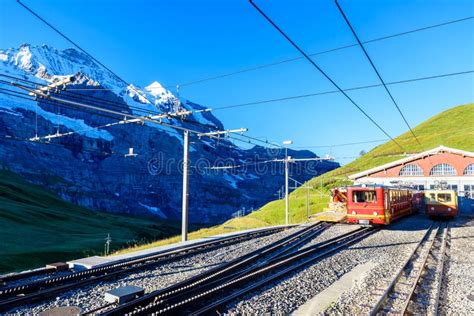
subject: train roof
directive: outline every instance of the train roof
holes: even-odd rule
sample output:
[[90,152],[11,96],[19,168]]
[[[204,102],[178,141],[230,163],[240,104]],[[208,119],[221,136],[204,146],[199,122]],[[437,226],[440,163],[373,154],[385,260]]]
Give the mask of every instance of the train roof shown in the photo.
[[453,193],[457,193],[456,192],[455,190],[447,189],[429,189],[424,191],[425,193],[434,192]]
[[394,189],[402,189],[411,190],[415,190],[414,188],[406,186],[392,186],[377,184],[358,184],[360,185],[355,185],[347,186],[347,188],[375,188]]

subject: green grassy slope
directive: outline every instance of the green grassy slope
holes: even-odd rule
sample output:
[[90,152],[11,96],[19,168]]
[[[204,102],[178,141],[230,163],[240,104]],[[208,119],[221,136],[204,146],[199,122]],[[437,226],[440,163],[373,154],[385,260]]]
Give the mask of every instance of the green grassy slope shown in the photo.
[[[413,130],[422,145],[420,146],[409,132],[403,134],[396,138],[397,142],[402,145],[407,153],[419,152],[431,149],[441,145],[464,150],[474,151],[474,103],[454,107],[441,113],[416,126]],[[344,184],[349,184],[347,176],[383,164],[400,159],[404,157],[400,149],[395,143],[390,141],[376,147],[365,155],[342,167],[310,180],[306,184],[312,187],[310,198],[310,213],[313,214],[321,211],[329,202],[328,189]],[[284,223],[284,199],[270,202],[257,211],[248,215],[249,218],[257,219],[273,225]],[[306,189],[300,188],[290,194],[290,223],[299,223],[306,220]]]
[[109,232],[113,240],[110,248],[115,250],[139,243],[149,242],[153,240],[165,238],[179,233],[179,223],[160,221],[155,219],[131,217],[95,212],[67,203],[41,187],[29,184],[15,174],[5,171],[0,171],[0,273],[41,266],[47,263],[71,259],[87,255],[102,254],[106,236]]

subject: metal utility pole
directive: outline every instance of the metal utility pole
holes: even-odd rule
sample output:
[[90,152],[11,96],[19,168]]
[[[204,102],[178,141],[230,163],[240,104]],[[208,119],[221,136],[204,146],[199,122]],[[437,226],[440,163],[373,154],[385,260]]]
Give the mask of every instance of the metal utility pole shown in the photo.
[[285,221],[286,225],[289,225],[289,182],[289,165],[288,148],[287,146],[292,144],[293,143],[291,140],[287,140],[282,143],[286,146],[285,149],[285,199]]
[[106,243],[105,244],[104,250],[106,257],[109,253],[110,249],[110,245],[112,240],[110,236],[110,233],[108,233],[108,235],[106,239],[105,238]]
[[307,217],[307,221],[309,218],[309,205],[310,189],[311,188],[308,184],[306,187],[307,190],[306,195],[306,207]]
[[[285,219],[286,225],[289,225],[289,187],[288,183],[289,181],[289,163],[291,162],[304,161],[313,161],[334,160],[334,158],[327,156],[329,157],[323,158],[307,158],[297,159],[289,157],[288,156],[286,151],[285,159],[282,160],[276,159],[272,161],[277,161],[284,162],[285,164]],[[307,196],[307,208],[309,211],[309,196]],[[289,141],[285,141],[284,144],[288,144]]]
[[285,221],[286,225],[289,225],[289,181],[289,167],[288,162],[289,164],[288,157],[286,157],[285,162],[285,218],[286,220]]
[[[189,165],[189,130],[184,130],[184,135],[183,144],[184,148],[183,157],[183,184],[182,207],[182,242],[187,241],[188,227],[188,201],[189,171],[188,173]],[[247,131],[246,127],[239,129],[213,132],[203,133],[197,133],[197,137],[215,137],[221,135],[227,135],[231,133],[243,133]]]
[[182,240],[183,242],[187,240],[188,228],[188,178],[189,176],[188,171],[189,157],[188,159],[189,151],[189,131],[185,129],[184,133],[184,137],[183,144],[184,148],[183,157],[183,182],[182,205]]

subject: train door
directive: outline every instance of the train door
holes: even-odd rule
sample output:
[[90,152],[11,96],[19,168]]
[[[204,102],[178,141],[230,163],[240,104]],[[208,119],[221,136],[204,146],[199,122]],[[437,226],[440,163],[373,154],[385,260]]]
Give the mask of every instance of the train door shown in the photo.
[[390,201],[389,190],[384,190],[384,212],[385,222],[387,225],[390,221]]

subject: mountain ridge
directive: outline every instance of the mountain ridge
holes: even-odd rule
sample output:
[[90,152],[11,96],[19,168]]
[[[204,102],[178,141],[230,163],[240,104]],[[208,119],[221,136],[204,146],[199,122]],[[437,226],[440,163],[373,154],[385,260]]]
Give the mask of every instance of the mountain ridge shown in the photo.
[[[53,102],[47,99],[32,100],[23,95],[19,99],[16,90],[12,95],[0,94],[0,165],[26,178],[32,183],[45,186],[67,201],[92,209],[140,215],[151,214],[168,218],[179,218],[181,207],[181,182],[180,165],[182,158],[183,135],[172,128],[146,122],[142,124],[118,124],[108,128],[95,128],[117,122],[118,118],[94,115],[83,109]],[[78,80],[67,84],[65,91],[60,91],[58,96],[65,100],[85,103],[138,116],[187,110],[193,112],[186,119],[162,118],[163,122],[173,126],[207,132],[215,128],[224,129],[223,124],[205,107],[188,100],[176,97],[159,83],[155,81],[143,89],[132,84],[125,84],[82,53],[74,49],[58,50],[47,45],[35,46],[25,44],[16,49],[0,50],[0,74],[9,76],[10,81],[17,80],[31,86],[31,82],[38,84],[48,84],[66,76],[75,76]],[[190,148],[191,162],[197,164],[203,161],[207,164],[199,170],[193,165],[190,186],[190,220],[211,223],[222,222],[241,207],[249,209],[256,208],[268,201],[283,183],[283,169],[279,168],[271,174],[260,173],[255,167],[232,170],[210,170],[213,165],[226,161],[227,165],[238,165],[247,162],[264,161],[282,157],[283,152],[259,146],[244,148],[238,146],[226,137],[206,139],[192,136]],[[334,169],[339,164],[331,162],[322,162],[315,167],[303,165],[303,170],[294,177],[299,181],[307,180],[313,175]],[[317,157],[314,153],[307,151],[289,151],[293,157]],[[44,142],[44,135],[69,134],[63,137]],[[129,148],[134,148],[135,157],[126,157]],[[37,142],[29,141],[37,135],[42,141]]]

